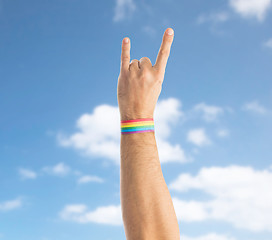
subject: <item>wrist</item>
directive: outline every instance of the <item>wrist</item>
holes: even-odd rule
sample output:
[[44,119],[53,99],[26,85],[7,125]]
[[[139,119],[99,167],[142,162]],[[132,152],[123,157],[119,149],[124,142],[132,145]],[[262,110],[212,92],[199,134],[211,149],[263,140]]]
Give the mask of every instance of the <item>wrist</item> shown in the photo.
[[120,120],[123,121],[133,120],[142,119],[153,119],[153,115],[151,114],[121,114],[120,116]]

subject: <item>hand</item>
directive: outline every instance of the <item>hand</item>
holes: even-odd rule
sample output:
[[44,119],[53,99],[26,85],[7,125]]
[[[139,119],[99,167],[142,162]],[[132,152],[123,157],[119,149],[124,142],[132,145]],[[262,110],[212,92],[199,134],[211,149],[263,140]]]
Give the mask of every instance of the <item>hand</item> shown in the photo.
[[154,110],[162,88],[166,66],[174,36],[174,32],[172,28],[167,28],[164,33],[161,46],[157,56],[155,65],[153,67],[149,58],[145,57],[141,58],[140,60],[134,59],[130,62],[130,41],[127,37],[122,40],[122,46],[120,73],[118,78],[117,95],[121,120],[126,120],[144,118],[153,118]]

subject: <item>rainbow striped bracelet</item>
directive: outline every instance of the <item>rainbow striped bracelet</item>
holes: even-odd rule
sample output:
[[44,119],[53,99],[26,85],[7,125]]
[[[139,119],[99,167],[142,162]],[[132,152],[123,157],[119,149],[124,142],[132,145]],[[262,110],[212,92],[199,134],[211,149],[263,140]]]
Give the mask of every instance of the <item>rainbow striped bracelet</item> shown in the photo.
[[142,119],[138,119],[132,120],[121,121],[121,134],[128,134],[146,132],[154,132],[154,122],[153,118],[146,118]]

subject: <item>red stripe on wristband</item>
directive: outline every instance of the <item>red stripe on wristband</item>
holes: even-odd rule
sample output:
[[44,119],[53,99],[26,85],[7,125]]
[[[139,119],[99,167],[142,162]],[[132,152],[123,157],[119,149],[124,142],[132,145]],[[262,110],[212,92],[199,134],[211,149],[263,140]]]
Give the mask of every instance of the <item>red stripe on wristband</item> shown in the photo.
[[153,118],[144,118],[146,119],[142,119],[130,120],[124,120],[120,122],[122,123],[127,123],[134,122],[149,121],[154,121]]

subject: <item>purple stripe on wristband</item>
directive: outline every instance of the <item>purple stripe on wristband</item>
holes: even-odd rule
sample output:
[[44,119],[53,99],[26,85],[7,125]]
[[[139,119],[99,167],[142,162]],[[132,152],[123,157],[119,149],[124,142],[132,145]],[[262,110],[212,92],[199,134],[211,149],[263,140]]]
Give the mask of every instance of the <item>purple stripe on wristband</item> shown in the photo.
[[122,132],[122,134],[130,134],[135,133],[148,132],[154,132],[154,130],[145,130],[141,131],[134,131],[126,132]]

